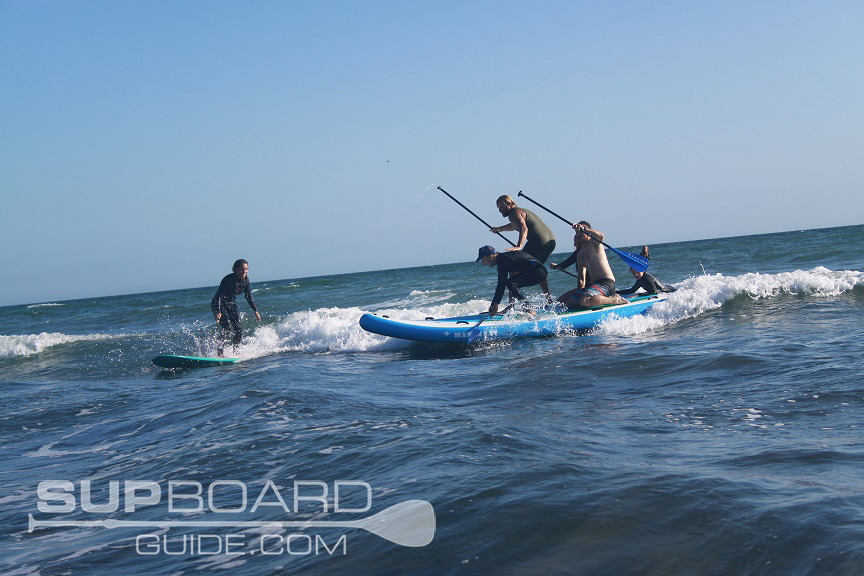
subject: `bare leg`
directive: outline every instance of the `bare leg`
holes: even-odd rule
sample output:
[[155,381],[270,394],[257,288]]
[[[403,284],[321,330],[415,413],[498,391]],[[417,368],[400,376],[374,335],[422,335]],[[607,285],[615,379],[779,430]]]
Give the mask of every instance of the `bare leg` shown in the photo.
[[599,295],[591,296],[584,295],[579,300],[579,307],[590,308],[596,306],[600,306],[616,304],[624,304],[629,302],[617,294],[610,296],[603,296]]
[[563,304],[569,308],[573,308],[578,306],[578,295],[575,294],[580,290],[577,288],[566,292],[560,296],[556,301]]

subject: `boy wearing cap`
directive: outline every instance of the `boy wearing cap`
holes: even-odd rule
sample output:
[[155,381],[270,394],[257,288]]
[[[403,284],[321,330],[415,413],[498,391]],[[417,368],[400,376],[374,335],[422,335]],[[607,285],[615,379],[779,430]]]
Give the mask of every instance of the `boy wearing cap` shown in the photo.
[[537,285],[546,280],[548,272],[544,266],[535,258],[526,252],[521,250],[498,253],[494,247],[486,245],[480,248],[476,262],[482,261],[485,266],[498,269],[498,280],[495,293],[488,311],[489,316],[497,314],[498,307],[503,297],[504,289],[508,288],[509,300],[516,299],[527,302],[527,299],[520,289],[524,287]]

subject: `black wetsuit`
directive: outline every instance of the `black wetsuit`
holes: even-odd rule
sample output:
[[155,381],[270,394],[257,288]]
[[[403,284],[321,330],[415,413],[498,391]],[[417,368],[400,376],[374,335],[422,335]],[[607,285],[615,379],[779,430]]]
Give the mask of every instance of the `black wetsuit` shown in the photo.
[[[226,344],[231,340],[235,348],[242,342],[242,327],[236,301],[236,296],[243,293],[252,310],[257,313],[257,308],[253,299],[248,278],[238,279],[235,273],[230,273],[223,278],[218,289],[211,302],[211,309],[215,315],[221,312],[220,320],[221,332],[217,341],[218,353],[221,355]],[[233,340],[231,337],[233,332]]]
[[578,257],[579,249],[576,249],[572,254],[557,266],[558,269],[565,269],[575,263],[576,263]]
[[[577,248],[572,254],[561,263],[557,265],[557,269],[563,270],[575,263],[576,263],[578,257],[579,249]],[[585,278],[586,282],[586,287],[592,283],[591,279],[586,270]]]
[[675,288],[665,284],[658,280],[650,274],[646,272],[644,272],[641,278],[639,278],[631,288],[626,290],[617,291],[617,294],[622,295],[628,295],[633,294],[640,288],[644,289],[649,294],[655,294],[659,292],[673,292],[677,290]]
[[535,258],[524,251],[499,252],[497,259],[498,280],[495,293],[492,301],[493,305],[497,305],[501,302],[505,288],[508,289],[510,297],[522,300],[528,300],[519,288],[536,285],[546,279],[548,273],[545,267]]

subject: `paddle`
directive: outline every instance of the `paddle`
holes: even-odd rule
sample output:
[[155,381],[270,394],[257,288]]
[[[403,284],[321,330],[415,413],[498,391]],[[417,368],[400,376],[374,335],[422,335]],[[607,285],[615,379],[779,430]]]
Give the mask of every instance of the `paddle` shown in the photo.
[[[486,222],[475,213],[469,209],[445,190],[439,186],[436,188],[441,191],[460,206],[476,218],[485,225],[489,229],[494,228]],[[494,233],[502,238],[512,246],[514,247],[517,245],[499,232]],[[565,270],[559,270],[573,277],[578,278],[578,276],[569,272]]]
[[407,500],[383,510],[372,516],[358,520],[334,521],[190,521],[139,521],[108,519],[76,521],[70,520],[36,520],[30,513],[28,532],[44,527],[103,527],[108,528],[135,527],[160,528],[183,527],[195,527],[212,528],[221,527],[244,528],[279,526],[283,528],[293,527],[300,528],[359,528],[399,545],[411,547],[421,547],[431,543],[436,529],[436,520],[434,510],[430,503],[422,500]]
[[[583,232],[588,236],[599,242],[614,252],[626,263],[632,268],[638,271],[643,272],[648,269],[649,263],[647,259],[632,253],[620,251],[591,234]],[[534,200],[520,191],[518,194],[519,197],[523,197],[573,227],[575,224],[559,215],[538,202]]]
[[[442,187],[438,186],[437,189],[441,191],[460,206],[476,218],[488,228],[491,229],[493,227],[485,221],[446,191]],[[499,232],[495,233],[502,238],[512,246],[514,247],[517,245]]]
[[470,344],[471,343],[478,338],[481,334],[478,329],[481,324],[486,320],[491,317],[486,313],[468,332],[468,338],[467,342]]

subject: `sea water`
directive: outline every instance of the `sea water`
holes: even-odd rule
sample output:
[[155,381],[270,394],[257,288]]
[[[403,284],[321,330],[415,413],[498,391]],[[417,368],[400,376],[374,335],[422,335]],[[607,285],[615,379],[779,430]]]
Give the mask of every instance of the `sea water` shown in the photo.
[[[366,333],[357,321],[367,311],[408,319],[481,313],[487,306],[496,280],[490,269],[471,263],[264,282],[251,279],[263,322],[256,324],[241,296],[246,338],[235,366],[171,372],[149,362],[157,354],[213,355],[216,328],[208,307],[217,284],[205,288],[0,308],[0,479],[0,570],[5,574],[682,574],[862,574],[864,563],[864,226],[652,245],[651,273],[679,289],[642,317],[609,319],[590,333],[455,346],[410,343]],[[402,544],[379,536],[369,518],[408,500],[427,501],[435,511],[434,539],[417,538],[429,518],[403,518]],[[54,526],[38,522],[108,520],[154,523],[146,526]],[[572,278],[552,271],[549,284],[556,294],[572,288]],[[621,288],[633,283],[623,264],[609,253]],[[165,526],[166,521],[214,521],[220,526]],[[321,520],[339,525],[279,524]]]

